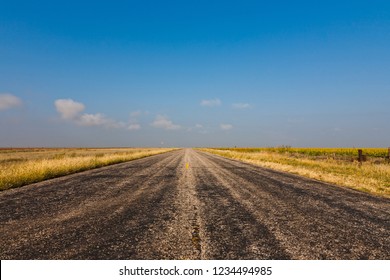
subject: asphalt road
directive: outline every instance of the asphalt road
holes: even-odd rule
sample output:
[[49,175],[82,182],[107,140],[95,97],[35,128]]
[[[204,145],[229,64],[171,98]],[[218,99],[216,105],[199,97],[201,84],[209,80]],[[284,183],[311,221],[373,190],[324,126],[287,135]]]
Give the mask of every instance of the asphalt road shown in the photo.
[[185,149],[63,177],[16,189],[0,192],[0,259],[386,259],[390,259],[390,200],[296,176],[266,169],[189,149]]

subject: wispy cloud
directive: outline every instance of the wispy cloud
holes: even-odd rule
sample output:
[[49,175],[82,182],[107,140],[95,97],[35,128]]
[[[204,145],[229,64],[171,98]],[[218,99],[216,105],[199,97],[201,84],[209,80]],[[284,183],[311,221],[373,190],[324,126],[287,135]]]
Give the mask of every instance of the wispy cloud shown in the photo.
[[144,111],[138,110],[130,113],[130,116],[129,123],[127,126],[127,130],[132,131],[140,130],[141,129],[141,125],[139,123],[139,119],[140,117],[148,115],[149,113],[148,111]]
[[221,130],[227,131],[232,129],[234,127],[230,124],[221,124],[220,127]]
[[85,108],[84,104],[77,102],[76,102],[71,99],[59,99],[54,102],[57,111],[60,113],[62,119],[69,120],[73,120],[78,118],[80,113],[84,111],[86,109]]
[[168,117],[161,115],[157,115],[156,118],[151,125],[154,127],[163,129],[168,130],[177,130],[181,128],[181,126],[173,123]]
[[0,110],[6,110],[12,108],[17,107],[22,105],[22,100],[19,98],[11,94],[5,93],[4,94],[0,94]]
[[204,129],[206,128],[201,124],[195,124],[195,126],[191,127],[190,127],[186,130],[190,132],[194,131],[195,132],[204,134],[208,132]]
[[246,109],[250,108],[250,104],[246,103],[236,103],[232,104],[232,107],[235,109]]
[[221,104],[221,100],[219,99],[212,99],[208,100],[202,100],[200,104],[201,106],[208,107],[213,107],[220,106]]
[[138,110],[139,111],[134,111],[130,113],[130,117],[132,118],[136,118],[141,116],[143,113],[142,111]]
[[128,130],[132,131],[141,129],[141,125],[137,123],[133,123],[135,124],[131,124],[127,126],[127,130]]
[[205,126],[201,124],[196,124],[195,127],[196,131],[201,134],[206,134],[208,133],[207,128],[203,127]]
[[77,102],[71,99],[59,99],[54,102],[56,109],[60,115],[62,119],[66,120],[71,121],[81,126],[102,126],[108,128],[122,128],[126,126],[126,123],[116,121],[111,119],[100,113],[93,114],[83,113],[85,109],[85,105],[83,103]]
[[84,113],[77,119],[77,123],[80,125],[85,126],[103,126],[109,128],[120,128],[125,126],[125,124],[121,122],[118,122],[114,120],[108,118],[104,115],[99,113],[95,114],[90,114]]

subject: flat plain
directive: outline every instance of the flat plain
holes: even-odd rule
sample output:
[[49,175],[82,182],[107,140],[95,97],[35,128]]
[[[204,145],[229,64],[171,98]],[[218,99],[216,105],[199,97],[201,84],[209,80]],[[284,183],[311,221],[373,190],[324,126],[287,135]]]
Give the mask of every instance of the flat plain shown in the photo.
[[390,259],[390,199],[298,176],[253,165],[192,149],[182,149],[140,159],[104,167],[0,192],[0,236],[0,259],[7,259]]

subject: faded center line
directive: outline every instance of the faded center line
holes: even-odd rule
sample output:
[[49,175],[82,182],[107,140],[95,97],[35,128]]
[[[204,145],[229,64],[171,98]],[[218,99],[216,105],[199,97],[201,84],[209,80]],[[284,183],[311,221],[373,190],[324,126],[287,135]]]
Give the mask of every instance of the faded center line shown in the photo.
[[193,173],[194,159],[191,150],[185,149],[183,158],[178,169],[178,197],[176,204],[180,222],[177,229],[182,232],[182,236],[186,236],[179,241],[185,244],[180,245],[184,247],[184,251],[180,253],[180,259],[202,259],[202,254],[203,250],[202,245],[202,236],[199,209],[199,202],[196,195],[195,184],[196,181]]

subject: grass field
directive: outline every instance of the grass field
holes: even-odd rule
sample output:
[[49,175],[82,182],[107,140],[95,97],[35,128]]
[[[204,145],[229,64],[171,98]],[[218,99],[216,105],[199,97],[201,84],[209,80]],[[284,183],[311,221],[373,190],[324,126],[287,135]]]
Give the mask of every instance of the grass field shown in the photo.
[[201,149],[204,151],[226,157],[243,161],[272,169],[288,172],[331,183],[386,197],[390,197],[390,166],[389,161],[385,158],[388,152],[388,148],[363,148],[363,152],[367,157],[367,161],[360,163],[357,160],[358,150],[354,148],[301,148],[279,147],[277,148],[223,148]]
[[48,179],[108,165],[133,160],[169,151],[173,149],[151,148],[101,148],[97,149],[85,148],[22,148],[12,149],[2,148],[0,151],[0,190],[8,189],[18,187]]

